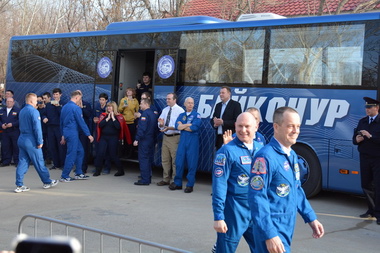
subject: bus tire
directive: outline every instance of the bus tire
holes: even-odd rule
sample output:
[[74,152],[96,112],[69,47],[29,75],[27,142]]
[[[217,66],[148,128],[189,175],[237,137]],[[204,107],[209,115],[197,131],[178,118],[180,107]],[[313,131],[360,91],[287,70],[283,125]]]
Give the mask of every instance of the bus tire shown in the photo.
[[307,174],[302,175],[302,172],[300,177],[304,177],[300,179],[302,183],[302,187],[307,197],[310,198],[316,195],[321,191],[322,185],[322,177],[321,166],[318,158],[315,153],[311,148],[306,145],[297,143],[291,147],[297,154],[299,159],[300,167],[304,165],[307,171]]

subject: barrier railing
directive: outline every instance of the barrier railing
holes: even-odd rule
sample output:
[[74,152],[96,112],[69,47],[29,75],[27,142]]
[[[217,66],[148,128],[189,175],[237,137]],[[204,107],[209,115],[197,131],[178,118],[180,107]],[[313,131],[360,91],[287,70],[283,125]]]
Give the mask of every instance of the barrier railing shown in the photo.
[[[134,244],[137,244],[138,248],[138,251],[134,250],[133,252],[143,253],[143,248],[147,247],[150,253],[152,249],[158,250],[162,253],[166,252],[183,253],[191,253],[187,251],[156,243],[131,237],[97,229],[76,224],[55,219],[31,214],[27,214],[21,218],[18,228],[18,232],[19,234],[23,233],[23,229],[24,221],[29,218],[34,219],[33,231],[33,235],[28,235],[30,236],[37,237],[38,233],[38,221],[43,221],[49,224],[49,236],[60,235],[76,237],[80,242],[82,246],[82,252],[85,253],[89,243],[85,240],[88,233],[93,233],[99,236],[99,251],[97,252],[104,253],[104,247],[105,237],[114,238],[118,241],[118,245],[112,244],[113,246],[118,248],[119,253],[123,253],[123,241],[127,241]],[[54,234],[53,228],[53,224],[60,225],[64,226],[65,234]],[[69,228],[76,229],[81,231],[81,238],[77,238],[77,236],[70,235]],[[91,247],[95,247],[94,238],[91,242]],[[94,252],[94,248],[91,248],[89,252]]]

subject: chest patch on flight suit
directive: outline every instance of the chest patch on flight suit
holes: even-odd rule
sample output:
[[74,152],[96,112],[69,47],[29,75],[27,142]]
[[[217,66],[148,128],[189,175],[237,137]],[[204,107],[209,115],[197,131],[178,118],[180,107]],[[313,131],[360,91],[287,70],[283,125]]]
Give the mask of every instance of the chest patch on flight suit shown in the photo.
[[186,121],[186,115],[184,115],[182,119],[182,121]]
[[241,186],[247,186],[249,181],[249,177],[248,175],[243,173],[244,174],[240,174],[237,178],[237,183]]
[[17,115],[17,112],[12,112],[12,115],[15,116]]
[[289,161],[285,161],[284,163],[284,167],[285,171],[288,171],[290,168],[290,166],[288,162]]
[[217,167],[216,169],[215,167],[214,174],[216,177],[221,177],[224,173],[224,172],[223,168]]
[[221,166],[224,166],[225,164],[226,158],[225,154],[217,154],[216,158],[215,159],[214,164]]
[[245,165],[250,164],[251,164],[252,160],[251,162],[251,157],[249,156],[240,156],[241,164]]
[[261,190],[264,186],[264,182],[262,177],[260,176],[256,176],[252,177],[250,184],[252,189],[255,190]]
[[141,121],[145,121],[146,119],[146,117],[141,117]]
[[298,163],[297,162],[294,166],[294,168],[296,180],[300,180],[300,171]]
[[279,184],[281,185],[277,186],[276,190],[276,194],[280,197],[285,197],[289,194],[290,190],[290,186],[287,184]]
[[262,157],[257,157],[251,171],[251,173],[256,174],[266,174],[266,163],[264,158]]

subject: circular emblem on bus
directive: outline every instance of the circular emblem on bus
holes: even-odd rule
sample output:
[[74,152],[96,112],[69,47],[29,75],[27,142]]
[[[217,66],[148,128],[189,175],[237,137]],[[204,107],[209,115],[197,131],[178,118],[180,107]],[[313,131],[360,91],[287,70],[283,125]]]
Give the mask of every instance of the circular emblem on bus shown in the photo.
[[97,65],[97,71],[98,75],[102,78],[107,78],[111,72],[112,70],[112,61],[107,57],[102,57],[99,61]]
[[173,73],[175,68],[175,64],[173,59],[171,56],[167,55],[166,55],[162,57],[161,57],[159,61],[158,60],[157,69],[158,74],[161,78],[165,79],[169,78]]

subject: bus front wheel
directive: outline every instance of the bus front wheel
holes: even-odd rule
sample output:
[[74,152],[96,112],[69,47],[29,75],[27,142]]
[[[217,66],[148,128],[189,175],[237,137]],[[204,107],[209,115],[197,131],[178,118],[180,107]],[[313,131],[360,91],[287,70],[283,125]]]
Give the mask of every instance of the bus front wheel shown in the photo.
[[320,162],[315,153],[311,148],[306,145],[297,143],[291,147],[298,155],[300,171],[300,179],[305,193],[308,198],[312,197],[316,195],[320,192],[321,188],[321,180],[322,178]]

